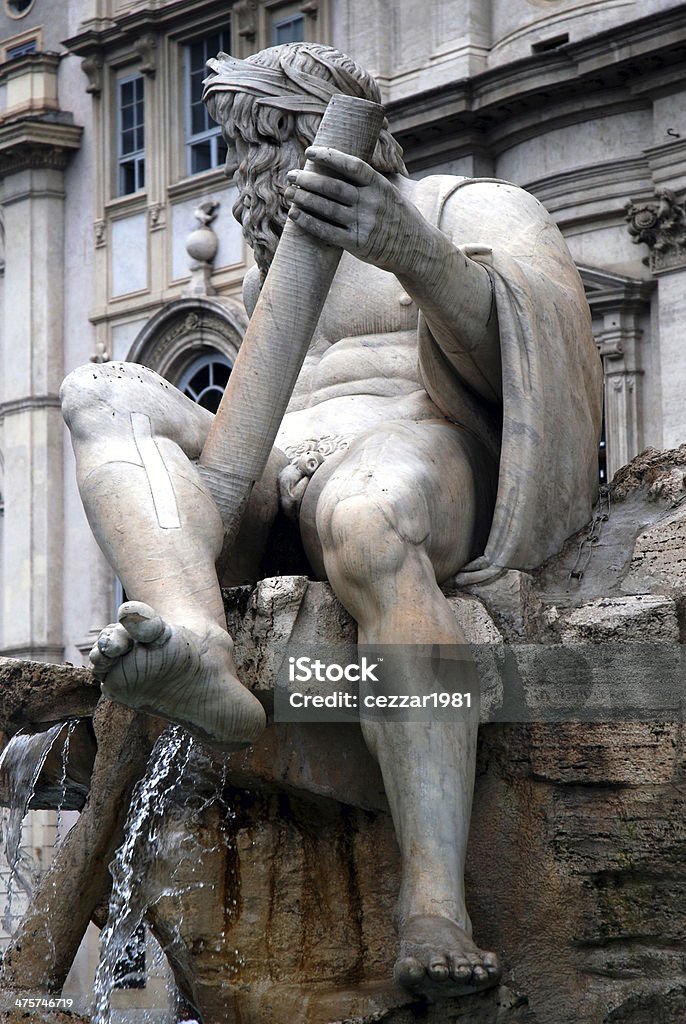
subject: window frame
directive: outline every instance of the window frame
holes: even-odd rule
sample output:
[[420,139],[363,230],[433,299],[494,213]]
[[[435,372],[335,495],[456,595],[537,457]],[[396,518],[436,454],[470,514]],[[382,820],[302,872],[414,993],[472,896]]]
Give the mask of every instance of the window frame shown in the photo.
[[[192,133],[192,81],[193,67],[191,59],[191,46],[200,43],[206,45],[208,39],[215,35],[219,37],[220,48],[229,52],[231,44],[231,25],[225,28],[218,28],[185,40],[181,44],[181,67],[183,82],[183,104],[184,154],[183,161],[185,176],[190,177],[215,171],[223,167],[226,155],[226,147],[219,124],[212,124],[202,132]],[[210,143],[211,161],[210,166],[199,170],[193,170],[193,147],[206,142]],[[208,51],[205,58],[217,55]],[[222,146],[225,154],[220,155]]]
[[[116,198],[131,196],[146,191],[146,92],[145,77],[141,72],[133,71],[116,77],[115,86],[116,179],[114,192]],[[125,130],[123,126],[123,113],[122,90],[125,85],[136,82],[141,84],[141,97],[134,100],[134,111],[139,102],[142,104],[142,120],[140,125],[135,120],[132,126],[132,131],[142,127],[143,135],[142,148],[123,153],[123,134]],[[133,163],[135,188],[131,189],[123,189],[123,175],[125,165]]]
[[42,27],[28,29],[11,37],[5,38],[0,44],[0,63],[4,63],[11,59],[17,59],[17,57],[8,58],[8,52],[25,44],[35,41],[35,47],[34,54],[40,54],[43,50],[43,44]]
[[[306,25],[304,12],[297,10],[278,19],[274,13],[270,19],[271,39],[269,45],[278,45],[284,42],[301,41],[305,41]],[[296,22],[300,22],[302,29],[302,36],[296,40],[278,40],[277,35],[278,29]]]
[[325,1],[308,3],[303,0],[262,0],[260,5],[261,19],[261,36],[264,46],[276,45],[274,41],[274,29],[279,23],[298,17],[303,17],[303,42],[325,42],[328,38],[328,6]]
[[32,10],[36,0],[29,0],[24,10],[18,11],[12,8],[12,0],[4,0],[4,10],[7,16],[14,20],[19,20],[27,16]]

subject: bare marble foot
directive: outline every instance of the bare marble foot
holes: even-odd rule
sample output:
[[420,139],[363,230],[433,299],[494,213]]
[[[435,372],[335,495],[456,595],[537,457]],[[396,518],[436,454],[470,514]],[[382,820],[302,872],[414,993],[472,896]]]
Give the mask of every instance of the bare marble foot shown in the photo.
[[265,726],[266,718],[261,704],[237,679],[232,653],[232,642],[227,633],[214,623],[195,629],[166,624],[147,603],[130,601],[119,607],[119,621],[104,628],[89,655],[95,676],[101,680],[104,695],[112,700],[180,724],[202,739],[229,750],[245,746],[257,738]]
[[397,983],[435,999],[469,994],[495,985],[500,977],[500,968],[496,954],[479,950],[465,931],[448,919],[438,916],[412,916],[400,930],[400,954],[394,969],[394,976]]

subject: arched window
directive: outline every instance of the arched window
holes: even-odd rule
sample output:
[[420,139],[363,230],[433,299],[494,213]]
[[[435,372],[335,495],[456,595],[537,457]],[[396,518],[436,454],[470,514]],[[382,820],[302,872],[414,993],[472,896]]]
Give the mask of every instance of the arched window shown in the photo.
[[232,364],[227,357],[220,353],[216,352],[196,358],[186,369],[181,376],[177,385],[180,390],[194,401],[211,412],[216,413],[222,396],[230,375]]

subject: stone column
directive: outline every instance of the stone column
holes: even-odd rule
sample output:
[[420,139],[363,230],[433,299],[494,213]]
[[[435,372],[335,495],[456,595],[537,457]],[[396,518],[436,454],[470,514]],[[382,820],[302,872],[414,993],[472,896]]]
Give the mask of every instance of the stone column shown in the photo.
[[[4,465],[4,558],[2,588],[3,615],[0,653],[44,661],[62,660],[63,430],[57,393],[63,374],[64,217],[64,171],[71,152],[80,145],[81,129],[72,124],[68,115],[55,112],[57,59],[54,55],[31,55],[13,63],[8,74],[8,108],[0,123],[0,171],[6,247],[5,293],[1,341],[4,372],[0,390],[0,411]],[[41,101],[48,116],[41,119]]]
[[[657,281],[658,295],[658,320],[662,417],[662,446],[669,448],[680,445],[686,436],[686,408],[683,398],[683,383],[686,364],[684,341],[684,323],[686,319],[686,197],[679,198],[670,188],[662,186],[657,188],[653,199],[628,202],[625,207],[628,230],[635,243],[648,245],[649,255],[645,260]],[[677,162],[672,169],[672,175],[678,182],[682,171],[681,163]],[[663,167],[660,176],[664,179],[666,172]]]

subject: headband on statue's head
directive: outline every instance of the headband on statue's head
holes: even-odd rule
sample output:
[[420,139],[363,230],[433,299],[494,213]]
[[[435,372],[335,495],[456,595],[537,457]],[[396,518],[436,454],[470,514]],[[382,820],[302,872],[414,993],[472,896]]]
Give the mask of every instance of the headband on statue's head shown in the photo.
[[348,73],[308,50],[308,56],[325,67],[331,81],[299,70],[280,58],[278,67],[270,67],[246,60],[242,60],[223,53],[209,60],[207,64],[215,73],[203,82],[203,101],[214,92],[232,92],[252,95],[257,105],[270,106],[287,112],[323,114],[332,96],[341,93],[368,99],[361,85]]

